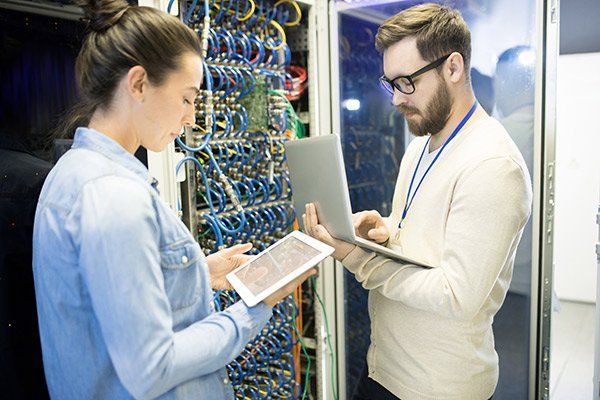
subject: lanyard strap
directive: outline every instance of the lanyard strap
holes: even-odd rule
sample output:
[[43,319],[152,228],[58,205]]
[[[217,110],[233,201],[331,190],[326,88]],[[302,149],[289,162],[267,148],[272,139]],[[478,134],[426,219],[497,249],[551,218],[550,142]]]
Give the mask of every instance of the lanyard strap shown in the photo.
[[410,195],[422,158],[425,152],[428,147],[431,137],[429,137],[422,151],[416,166],[410,183],[405,202],[405,206],[403,211],[401,220],[398,226],[400,228],[403,221],[406,217],[414,199],[425,178],[447,145],[458,133],[467,122],[476,110],[478,102],[475,102],[467,113],[459,123],[450,136],[446,140],[437,154],[421,178],[411,198]]

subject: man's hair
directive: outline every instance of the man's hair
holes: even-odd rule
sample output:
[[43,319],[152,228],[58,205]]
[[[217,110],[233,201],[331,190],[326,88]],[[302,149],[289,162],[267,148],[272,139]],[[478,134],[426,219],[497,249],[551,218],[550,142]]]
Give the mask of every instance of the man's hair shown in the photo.
[[465,67],[465,75],[468,82],[471,53],[471,37],[469,28],[459,12],[449,7],[433,3],[427,3],[411,7],[396,14],[384,21],[378,30],[375,41],[376,48],[382,53],[394,44],[407,37],[415,37],[418,50],[425,61],[430,62],[456,51],[462,55]]

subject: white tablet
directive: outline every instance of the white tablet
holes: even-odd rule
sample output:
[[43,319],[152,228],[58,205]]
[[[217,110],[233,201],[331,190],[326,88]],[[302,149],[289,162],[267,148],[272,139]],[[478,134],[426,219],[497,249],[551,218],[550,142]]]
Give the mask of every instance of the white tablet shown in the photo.
[[248,306],[254,306],[279,289],[311,268],[335,251],[332,247],[298,231],[293,231],[260,253],[250,261],[242,265],[227,275],[228,280]]

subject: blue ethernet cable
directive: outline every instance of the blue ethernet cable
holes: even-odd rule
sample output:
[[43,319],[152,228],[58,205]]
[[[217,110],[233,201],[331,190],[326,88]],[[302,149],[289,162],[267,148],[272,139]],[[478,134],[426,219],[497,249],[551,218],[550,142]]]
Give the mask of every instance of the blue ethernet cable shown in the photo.
[[223,245],[223,238],[221,232],[218,225],[216,223],[215,219],[209,214],[203,214],[203,217],[212,228],[213,231],[215,235],[216,241],[216,248],[218,248]]

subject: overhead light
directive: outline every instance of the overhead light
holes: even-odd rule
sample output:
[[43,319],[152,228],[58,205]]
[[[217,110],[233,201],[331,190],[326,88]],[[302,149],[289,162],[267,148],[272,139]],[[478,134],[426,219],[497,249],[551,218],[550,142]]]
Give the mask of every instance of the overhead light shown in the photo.
[[360,109],[361,105],[360,101],[358,99],[350,98],[352,99],[343,100],[342,105],[346,110],[351,111],[356,111]]
[[519,63],[526,66],[533,65],[535,61],[535,55],[534,51],[530,50],[526,50],[521,52],[518,56],[518,59]]

